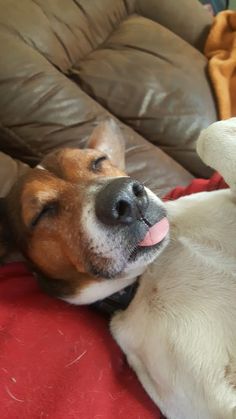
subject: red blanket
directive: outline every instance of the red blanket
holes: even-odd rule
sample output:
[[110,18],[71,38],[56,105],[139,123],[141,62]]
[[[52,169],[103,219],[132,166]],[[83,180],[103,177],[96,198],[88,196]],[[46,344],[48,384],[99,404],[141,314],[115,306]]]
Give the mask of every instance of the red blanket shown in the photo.
[[[13,263],[0,268],[0,415],[1,419],[117,419],[126,417],[130,419],[160,419],[158,410],[147,396],[133,373],[127,365],[124,357],[110,335],[107,319],[87,307],[74,307],[46,296],[39,289],[36,281],[23,263]],[[180,196],[198,191],[218,189],[226,186],[221,177],[216,174],[209,180],[196,180],[187,188],[177,188],[168,195],[167,199],[175,199]]]

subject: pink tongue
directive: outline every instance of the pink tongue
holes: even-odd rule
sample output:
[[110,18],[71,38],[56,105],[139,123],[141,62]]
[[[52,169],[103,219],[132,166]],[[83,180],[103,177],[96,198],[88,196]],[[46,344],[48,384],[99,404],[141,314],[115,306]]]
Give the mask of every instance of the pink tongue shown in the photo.
[[160,242],[164,239],[167,234],[169,230],[169,223],[166,217],[165,217],[150,228],[143,240],[139,243],[139,246],[151,246],[156,244]]

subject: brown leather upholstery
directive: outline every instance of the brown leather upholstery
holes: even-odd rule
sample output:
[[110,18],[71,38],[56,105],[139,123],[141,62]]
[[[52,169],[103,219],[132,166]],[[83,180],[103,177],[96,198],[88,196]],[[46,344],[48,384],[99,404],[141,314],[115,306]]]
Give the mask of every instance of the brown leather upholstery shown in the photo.
[[1,152],[0,153],[0,197],[2,197],[6,196],[9,191],[18,178],[22,175],[28,170],[28,166],[25,164],[19,161],[13,159],[9,156]]
[[[201,52],[212,19],[196,0],[180,0],[176,2],[168,0],[9,0],[0,0],[0,38],[1,54],[0,79],[0,150],[12,157],[33,165],[52,149],[64,146],[80,147],[84,144],[94,125],[108,116],[109,112],[118,118],[126,136],[128,171],[162,193],[178,184],[186,184],[192,178],[183,168],[149,142],[155,143],[194,174],[205,175],[209,172],[200,162],[195,152],[195,142],[200,130],[216,119],[216,110],[210,86],[206,76],[206,61]],[[0,164],[7,167],[7,161],[0,156]],[[0,180],[0,190],[4,179],[3,175]]]

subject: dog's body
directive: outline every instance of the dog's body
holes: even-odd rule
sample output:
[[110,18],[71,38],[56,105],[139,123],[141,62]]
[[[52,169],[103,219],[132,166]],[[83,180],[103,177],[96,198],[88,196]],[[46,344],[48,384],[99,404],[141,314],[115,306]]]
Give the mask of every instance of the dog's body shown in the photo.
[[[198,143],[198,151],[203,160],[222,174],[229,185],[229,190],[198,194],[164,204],[147,189],[140,184],[126,177],[123,171],[122,147],[109,147],[101,139],[113,134],[103,129],[90,140],[89,146],[100,150],[77,151],[65,150],[50,156],[16,185],[2,207],[2,234],[9,249],[9,230],[16,244],[42,275],[40,281],[46,290],[71,303],[78,304],[90,303],[106,297],[132,283],[141,275],[139,288],[128,309],[115,315],[111,323],[112,334],[120,345],[149,395],[169,419],[236,419],[236,200],[236,123],[234,119],[211,127],[202,134]],[[120,169],[115,169],[100,152],[105,150],[113,163],[116,159],[120,164]],[[169,235],[166,212],[171,226]],[[19,208],[13,208],[15,202],[19,202]],[[223,138],[219,139],[218,130]]]
[[113,318],[111,325],[113,335],[127,356],[129,362],[136,372],[145,389],[166,416],[172,419],[226,419],[235,417],[236,395],[236,268],[235,260],[236,214],[236,201],[229,190],[225,190],[184,197],[175,202],[166,203],[171,227],[171,237],[169,245],[157,259],[150,265],[142,276],[141,283],[136,296],[126,311],[120,313]]

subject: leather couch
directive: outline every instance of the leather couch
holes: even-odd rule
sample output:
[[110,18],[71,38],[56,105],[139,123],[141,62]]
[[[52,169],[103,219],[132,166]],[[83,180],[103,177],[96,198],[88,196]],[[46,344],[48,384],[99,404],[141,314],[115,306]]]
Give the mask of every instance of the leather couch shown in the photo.
[[161,195],[176,185],[188,183],[192,176],[208,176],[210,172],[199,160],[195,152],[195,142],[200,130],[217,119],[217,111],[207,73],[207,62],[202,52],[212,19],[197,0],[92,0],[0,0],[0,38],[1,54],[0,81],[0,195],[5,195],[15,180],[29,165],[34,166],[48,152],[61,146],[83,147],[94,126],[110,115],[117,119],[125,134],[128,173],[143,181]]

